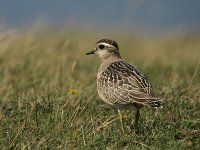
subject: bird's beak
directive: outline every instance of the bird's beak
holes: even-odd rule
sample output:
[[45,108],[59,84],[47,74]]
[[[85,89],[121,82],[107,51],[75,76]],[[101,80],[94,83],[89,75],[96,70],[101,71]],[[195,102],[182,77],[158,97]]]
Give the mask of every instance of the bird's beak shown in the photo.
[[95,54],[95,50],[92,50],[88,52],[85,54],[88,55]]

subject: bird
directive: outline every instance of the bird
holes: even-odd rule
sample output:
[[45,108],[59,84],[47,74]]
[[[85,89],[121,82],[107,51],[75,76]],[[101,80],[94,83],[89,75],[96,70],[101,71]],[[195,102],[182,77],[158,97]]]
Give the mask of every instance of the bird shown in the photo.
[[139,122],[140,114],[139,109],[145,106],[151,106],[155,108],[162,107],[161,103],[161,99],[154,94],[152,86],[149,80],[142,70],[135,66],[128,63],[122,59],[117,42],[111,39],[102,39],[97,42],[94,49],[93,49],[85,54],[88,55],[94,54],[100,56],[101,62],[97,75],[97,90],[100,97],[104,102],[118,110],[118,112],[122,130],[124,131],[123,118],[120,112],[121,110],[126,109],[136,110],[135,117],[135,127],[137,127]]

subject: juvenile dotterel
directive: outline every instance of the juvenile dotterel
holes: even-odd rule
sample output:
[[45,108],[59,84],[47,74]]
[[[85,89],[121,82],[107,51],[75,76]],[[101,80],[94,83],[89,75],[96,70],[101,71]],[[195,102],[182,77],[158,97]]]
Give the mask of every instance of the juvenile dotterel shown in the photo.
[[[137,125],[140,116],[139,109],[145,105],[149,105],[157,108],[161,106],[161,102],[160,98],[156,97],[153,92],[152,87],[149,81],[143,72],[138,68],[129,64],[122,60],[119,50],[118,45],[114,40],[106,39],[102,39],[96,43],[96,48],[85,55],[95,54],[99,56],[101,60],[101,64],[98,70],[97,79],[97,89],[100,96],[103,101],[110,105],[114,107],[120,112],[121,109],[136,109],[135,125]],[[120,122],[122,119],[120,115]]]

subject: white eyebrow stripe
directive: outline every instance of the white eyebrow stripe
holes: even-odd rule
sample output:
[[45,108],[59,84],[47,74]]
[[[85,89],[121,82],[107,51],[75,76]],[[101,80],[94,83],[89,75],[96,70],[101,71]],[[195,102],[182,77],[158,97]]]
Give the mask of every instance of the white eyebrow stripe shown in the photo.
[[103,42],[99,43],[96,45],[101,45],[102,44],[106,46],[111,46],[115,47],[113,45]]

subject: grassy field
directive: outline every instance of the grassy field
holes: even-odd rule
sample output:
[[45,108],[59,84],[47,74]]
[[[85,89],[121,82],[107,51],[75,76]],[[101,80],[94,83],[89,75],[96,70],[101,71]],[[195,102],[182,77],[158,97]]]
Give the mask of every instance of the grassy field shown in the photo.
[[0,135],[0,149],[92,149],[104,149],[108,150],[123,149],[127,150],[138,149],[200,149],[200,68],[199,64],[200,60],[200,34],[176,34],[168,36],[158,37],[143,37],[134,35],[107,34],[106,37],[110,37],[118,42],[122,56],[126,61],[139,67],[146,73],[153,84],[156,94],[162,98],[164,108],[156,115],[154,109],[146,107],[141,110],[141,116],[139,133],[136,134],[132,127],[134,115],[132,111],[123,111],[125,122],[125,133],[121,131],[120,125],[116,111],[102,102],[98,96],[96,89],[96,75],[100,60],[96,57],[85,56],[86,52],[94,47],[95,42],[104,37],[103,35],[96,36],[91,34],[74,32],[64,29],[61,31],[57,31],[52,28],[44,31],[38,31],[34,29],[27,31],[11,31],[7,30],[1,31],[0,38]]

